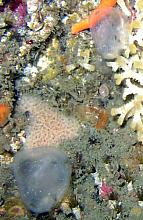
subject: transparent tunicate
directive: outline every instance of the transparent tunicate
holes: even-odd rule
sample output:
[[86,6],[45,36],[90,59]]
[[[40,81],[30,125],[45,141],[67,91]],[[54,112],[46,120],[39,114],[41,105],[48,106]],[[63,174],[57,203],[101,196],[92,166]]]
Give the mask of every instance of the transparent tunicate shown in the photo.
[[71,165],[69,160],[67,156],[62,152],[57,149],[47,148],[38,148],[34,149],[28,149],[21,151],[17,153],[14,159],[14,163],[13,167],[14,169],[14,173],[16,180],[22,199],[29,210],[37,214],[41,213],[48,212],[58,204],[64,197],[68,190],[70,185],[71,171]]
[[95,43],[96,49],[98,54],[104,59],[114,59],[118,57],[122,51],[126,49],[128,44],[129,28],[128,30],[129,24],[128,19],[122,12],[119,8],[109,8],[109,12],[108,14],[106,9],[106,13],[105,17],[100,20],[95,26],[90,29],[93,40]]

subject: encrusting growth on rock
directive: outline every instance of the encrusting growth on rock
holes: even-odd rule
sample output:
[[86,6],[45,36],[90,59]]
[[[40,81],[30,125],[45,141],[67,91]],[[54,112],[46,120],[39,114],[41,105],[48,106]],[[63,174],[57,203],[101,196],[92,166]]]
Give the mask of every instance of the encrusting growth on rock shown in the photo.
[[26,112],[28,111],[30,113],[30,117],[29,124],[26,129],[26,143],[25,141],[26,148],[35,148],[39,146],[43,147],[44,146],[50,147],[51,146],[56,146],[62,142],[62,141],[75,138],[78,134],[78,131],[80,127],[79,124],[74,118],[70,117],[69,118],[64,116],[64,115],[57,111],[53,108],[49,107],[47,103],[41,100],[40,97],[36,96],[27,95],[23,95],[20,101],[19,102],[19,108],[18,106],[19,111]]

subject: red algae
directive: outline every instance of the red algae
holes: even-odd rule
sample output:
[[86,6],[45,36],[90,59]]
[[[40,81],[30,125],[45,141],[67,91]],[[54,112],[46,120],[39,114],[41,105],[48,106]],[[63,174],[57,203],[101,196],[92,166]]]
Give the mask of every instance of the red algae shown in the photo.
[[26,0],[13,0],[11,1],[7,1],[0,6],[0,12],[7,14],[12,14],[11,20],[10,23],[13,27],[17,28],[24,25],[25,23],[25,18],[27,14],[27,7]]

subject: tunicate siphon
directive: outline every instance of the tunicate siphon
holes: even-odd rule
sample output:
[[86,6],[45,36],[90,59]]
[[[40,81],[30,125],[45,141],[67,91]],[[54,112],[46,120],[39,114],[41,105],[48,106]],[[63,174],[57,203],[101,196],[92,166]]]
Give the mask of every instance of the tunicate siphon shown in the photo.
[[13,167],[14,173],[16,180],[22,199],[29,210],[37,214],[48,212],[59,204],[64,197],[68,191],[70,185],[71,171],[71,166],[70,162],[68,158],[64,153],[57,149],[47,148],[46,147],[42,148],[39,147],[35,149],[25,149],[19,152],[15,155]]
[[121,11],[119,8],[113,8],[112,11],[109,7],[109,13],[107,13],[107,15],[95,26],[91,28],[91,34],[96,47],[97,53],[104,59],[115,59],[123,50],[127,48],[128,42],[128,23],[129,25],[128,19]]

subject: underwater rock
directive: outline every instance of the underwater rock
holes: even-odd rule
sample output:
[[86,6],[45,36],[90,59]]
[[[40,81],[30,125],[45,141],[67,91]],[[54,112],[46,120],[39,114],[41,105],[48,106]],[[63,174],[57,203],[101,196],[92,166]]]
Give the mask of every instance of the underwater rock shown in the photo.
[[128,20],[126,16],[117,8],[113,8],[97,25],[92,28],[91,29],[91,34],[94,41],[96,45],[96,49],[98,54],[104,59],[115,59],[122,51],[122,50],[126,49],[126,48],[128,44]]
[[48,212],[53,208],[59,204],[67,193],[69,188],[71,175],[71,166],[67,156],[62,152],[56,149],[47,148],[47,147],[45,148],[27,149],[17,153],[14,159],[14,163],[13,167],[14,169],[14,173],[21,196],[27,208],[31,211],[37,214]]

